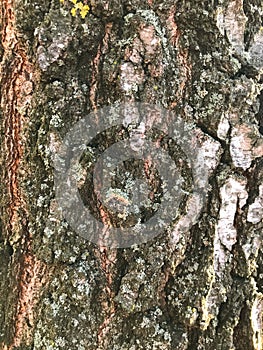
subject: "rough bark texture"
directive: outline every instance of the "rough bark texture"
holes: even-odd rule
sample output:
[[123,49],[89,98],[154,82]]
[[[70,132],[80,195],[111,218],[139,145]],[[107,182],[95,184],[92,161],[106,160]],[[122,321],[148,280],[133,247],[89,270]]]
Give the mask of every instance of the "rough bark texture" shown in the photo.
[[[262,4],[260,0],[168,1],[90,1],[90,12],[82,19],[78,12],[74,18],[71,12],[73,5],[70,1],[46,0],[2,0],[0,61],[1,77],[1,140],[0,295],[0,347],[5,350],[18,349],[50,350],[67,349],[90,350],[214,349],[263,350],[262,324],[263,290],[262,218],[263,214],[263,109],[262,78],[263,56]],[[54,196],[52,154],[73,124],[89,113],[103,106],[122,102],[137,101],[160,104],[185,120],[209,140],[208,145],[216,144],[219,148],[210,180],[205,203],[183,201],[177,225],[185,233],[175,240],[175,230],[160,233],[155,239],[142,245],[123,249],[100,248],[75,234],[61,215]],[[202,213],[192,220],[196,212],[194,206]]]

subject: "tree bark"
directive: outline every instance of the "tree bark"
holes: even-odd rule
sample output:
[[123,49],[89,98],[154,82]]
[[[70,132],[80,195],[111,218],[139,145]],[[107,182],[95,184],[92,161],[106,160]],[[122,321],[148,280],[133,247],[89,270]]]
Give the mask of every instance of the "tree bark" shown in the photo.
[[[259,0],[168,1],[93,1],[75,4],[69,0],[2,0],[0,61],[1,79],[1,141],[0,292],[0,348],[4,350],[19,349],[68,349],[75,350],[110,349],[149,350],[156,349],[263,350],[262,321],[263,297],[263,265],[262,242],[263,212],[263,105],[262,82],[263,54],[262,5]],[[134,105],[135,101],[162,108],[175,116],[175,122],[184,123],[183,155],[167,142],[167,148],[186,181],[186,190],[177,211],[175,203],[170,209],[172,219],[169,227],[143,243],[119,248],[96,244],[80,235],[69,225],[58,204],[54,182],[54,155],[73,126],[93,111],[95,118],[104,106]],[[92,145],[93,154],[101,155],[106,148],[119,141],[116,129],[110,128],[107,133],[98,135]],[[193,190],[191,172],[198,174],[207,168],[209,177],[202,188],[206,192],[203,200]],[[98,207],[90,182],[86,181],[87,196],[86,203],[102,221],[106,211]],[[84,161],[93,163],[92,152],[87,152]],[[133,171],[134,164],[128,164],[123,173]],[[187,166],[183,157],[194,159]],[[160,183],[153,180],[154,192]],[[149,172],[158,177],[151,167]],[[117,225],[115,218],[110,224]],[[170,121],[163,118],[164,125]]]

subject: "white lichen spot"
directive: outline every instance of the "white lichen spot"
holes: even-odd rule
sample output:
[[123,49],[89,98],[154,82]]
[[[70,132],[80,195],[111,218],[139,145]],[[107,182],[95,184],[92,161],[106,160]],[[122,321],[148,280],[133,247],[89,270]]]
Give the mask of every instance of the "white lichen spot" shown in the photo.
[[59,301],[61,304],[62,306],[64,304],[67,298],[67,294],[63,293],[59,296]]
[[149,318],[145,316],[143,316],[143,319],[140,326],[142,327],[140,328],[150,328],[151,324],[151,322]]
[[197,151],[196,155],[192,159],[192,167],[195,178],[196,178],[195,185],[200,188],[205,188],[208,184],[208,177],[216,167],[219,161],[219,158],[222,152],[219,141],[218,143],[210,137],[201,133],[201,131],[197,129],[193,133],[196,139],[195,150]]
[[218,126],[217,135],[221,140],[225,140],[227,136],[230,126],[230,124],[228,118],[224,113],[221,117],[220,121]]
[[203,200],[202,196],[198,193],[194,193],[189,199],[186,206],[187,207],[186,214],[185,216],[184,216],[179,220],[171,234],[173,246],[178,244],[180,240],[182,235],[186,233],[192,225],[196,223],[199,216],[200,210],[202,208],[203,204]]
[[263,185],[260,185],[259,188],[259,196],[255,199],[254,203],[249,206],[248,214],[247,217],[247,221],[252,223],[255,224],[259,223],[263,218]]
[[71,256],[69,259],[69,263],[75,263],[76,259],[76,257],[75,256]]
[[131,149],[137,152],[139,152],[142,148],[145,142],[144,142],[146,137],[145,134],[145,130],[146,130],[144,122],[141,122],[138,127],[131,130],[130,133],[130,143]]
[[[253,257],[257,257],[259,251],[262,245],[262,241],[260,237],[258,236],[255,237],[251,238],[249,236],[247,243],[243,244],[242,247],[243,251],[248,262],[249,266],[253,268],[253,266],[251,266],[251,263],[254,264],[256,260],[252,259],[250,263],[249,259],[252,254]],[[257,268],[253,270],[255,270],[258,268],[256,267]]]
[[243,124],[234,126],[231,133],[230,152],[233,162],[236,167],[240,167],[245,170],[249,168],[251,164],[254,159],[263,155],[263,141],[260,137],[259,133],[255,126],[246,124]]
[[202,87],[197,86],[197,92],[200,97],[203,98],[208,94],[208,91],[205,89],[200,88]]
[[53,230],[52,230],[48,227],[46,226],[44,230],[44,235],[48,238],[52,237],[53,233],[54,234]]
[[[171,242],[173,246],[177,246],[184,241],[187,241],[187,233],[192,226],[196,223],[204,203],[204,195],[207,191],[208,181],[209,176],[218,164],[221,152],[220,144],[207,135],[203,134],[201,130],[197,129],[191,132],[185,131],[185,139],[179,139],[179,142],[183,149],[188,149],[191,144],[191,151],[187,155],[190,159],[191,167],[194,179],[194,191],[188,198],[186,205],[186,214],[179,219],[171,233]],[[180,252],[184,251],[183,247],[180,247]],[[191,134],[191,138],[187,136]]]
[[65,339],[61,337],[59,337],[55,340],[55,344],[58,346],[60,347],[58,348],[65,348]]
[[139,84],[140,85],[144,82],[145,76],[144,78],[144,73],[142,69],[138,68],[131,63],[130,62],[126,62],[121,65],[121,74],[120,79],[121,83],[121,87],[126,93],[137,92],[139,88]]
[[218,7],[216,10],[216,15],[215,13],[216,20],[216,24],[218,28],[220,33],[223,35],[224,35],[225,26],[224,21],[224,12],[222,7]]
[[255,35],[252,46],[250,47],[249,51],[251,63],[260,69],[263,68],[263,53],[262,55],[263,49],[263,28],[262,26],[256,35]]
[[42,207],[44,205],[45,201],[45,197],[44,197],[40,195],[37,201],[37,207]]
[[[51,64],[56,61],[60,58],[67,47],[71,38],[68,35],[63,33],[57,32],[53,37],[52,42],[47,48],[42,45],[39,46],[37,50],[37,58],[39,66],[42,71],[46,71]],[[41,37],[43,34],[43,30],[38,28],[35,32],[35,35],[38,36],[38,39],[41,44],[43,42]]]
[[237,210],[242,208],[246,203],[248,196],[246,189],[246,179],[230,177],[227,180],[225,184],[221,189],[220,193],[221,201],[221,206],[219,214],[219,218],[216,226],[214,244],[214,268],[217,274],[220,276],[229,257],[229,253],[226,252],[225,247],[228,251],[232,251],[232,247],[236,242],[237,236],[237,232],[234,223],[235,217]]
[[234,220],[238,207],[241,208],[245,205],[248,195],[246,189],[246,180],[237,180],[233,178],[229,178],[225,185],[223,187],[220,192],[221,202],[221,206],[219,216],[219,221],[217,227],[218,232],[221,243],[229,250],[231,250],[233,245],[236,241],[236,230],[234,227]]
[[187,306],[186,313],[186,317],[190,326],[194,325],[198,317],[198,312],[196,308],[195,307]]
[[51,132],[49,136],[50,140],[49,144],[49,148],[51,152],[51,157],[53,161],[55,155],[59,150],[61,146],[61,141],[58,136],[58,135],[52,132]]
[[58,114],[53,114],[50,121],[50,125],[55,127],[59,127],[61,126],[63,122],[61,116]]
[[72,322],[73,326],[76,327],[79,325],[79,321],[77,319],[73,319]]

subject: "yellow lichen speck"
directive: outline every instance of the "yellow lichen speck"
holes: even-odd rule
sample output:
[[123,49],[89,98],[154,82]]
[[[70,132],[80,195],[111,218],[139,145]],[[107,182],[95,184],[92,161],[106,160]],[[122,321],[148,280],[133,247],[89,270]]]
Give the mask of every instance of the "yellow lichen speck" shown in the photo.
[[74,6],[71,10],[71,13],[74,18],[76,15],[77,10]]
[[[83,4],[83,2],[76,0],[68,0],[75,6],[71,8],[71,12],[70,10],[72,16],[75,17],[79,14],[83,20],[86,17],[90,9],[89,5],[85,4]],[[60,0],[60,1],[63,5],[65,2],[65,0]]]
[[77,0],[70,0],[74,5],[74,6],[71,11],[72,16],[76,16],[77,12],[77,10],[79,10],[80,16],[84,19],[88,13],[90,9],[91,8],[87,5],[85,5],[81,2],[77,2]]
[[83,19],[85,18],[88,13],[90,9],[88,5],[84,5],[82,9],[80,10],[80,14]]

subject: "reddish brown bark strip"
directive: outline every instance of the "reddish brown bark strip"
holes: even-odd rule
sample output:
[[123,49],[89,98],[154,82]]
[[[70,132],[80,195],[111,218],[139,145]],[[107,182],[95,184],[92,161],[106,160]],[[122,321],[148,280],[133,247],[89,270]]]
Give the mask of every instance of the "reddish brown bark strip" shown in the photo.
[[4,146],[3,158],[5,163],[5,172],[4,176],[5,180],[7,199],[7,205],[5,209],[5,214],[7,218],[5,224],[4,238],[10,242],[15,251],[14,255],[13,268],[16,273],[16,284],[13,292],[18,297],[14,315],[12,331],[13,339],[11,344],[2,344],[1,348],[5,350],[10,350],[21,345],[22,342],[30,344],[34,320],[34,308],[40,295],[43,286],[46,281],[47,270],[46,265],[35,257],[32,252],[30,235],[27,229],[28,214],[23,194],[19,185],[19,176],[23,170],[21,162],[23,158],[23,134],[24,128],[27,122],[27,117],[26,113],[32,98],[34,74],[33,67],[27,56],[26,50],[18,39],[15,23],[14,1],[10,0],[3,0],[2,7],[3,22],[2,35],[2,45],[4,49],[4,54],[2,62],[0,66],[1,86],[1,107],[3,114]]

